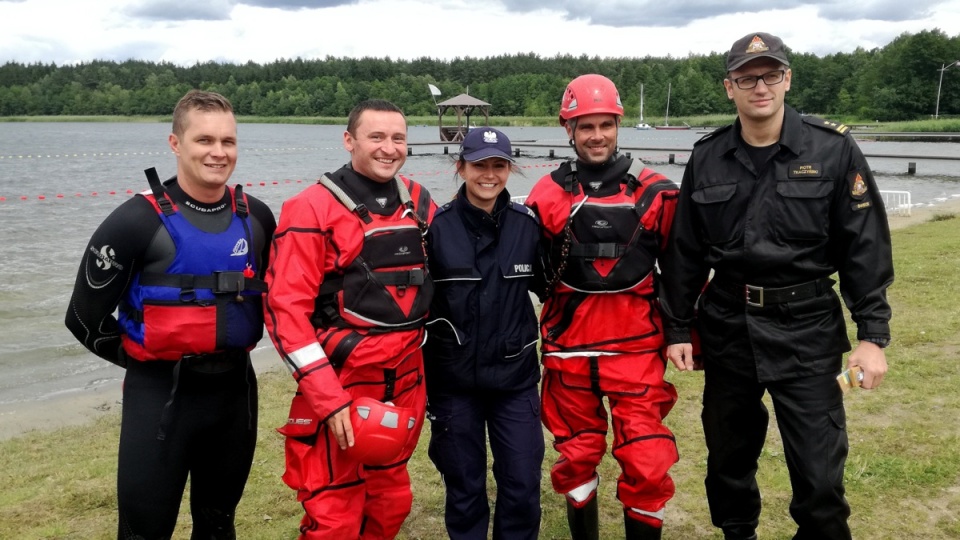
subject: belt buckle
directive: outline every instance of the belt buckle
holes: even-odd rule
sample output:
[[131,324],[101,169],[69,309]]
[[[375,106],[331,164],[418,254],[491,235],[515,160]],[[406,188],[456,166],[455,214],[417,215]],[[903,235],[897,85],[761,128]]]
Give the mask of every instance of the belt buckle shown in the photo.
[[757,307],[764,307],[764,288],[759,286],[754,286],[747,284],[749,285],[745,285],[745,301],[748,306]]
[[234,292],[239,293],[243,291],[245,287],[245,277],[241,271],[217,271],[213,273],[215,278],[215,283],[213,292],[216,294],[221,293],[227,293]]

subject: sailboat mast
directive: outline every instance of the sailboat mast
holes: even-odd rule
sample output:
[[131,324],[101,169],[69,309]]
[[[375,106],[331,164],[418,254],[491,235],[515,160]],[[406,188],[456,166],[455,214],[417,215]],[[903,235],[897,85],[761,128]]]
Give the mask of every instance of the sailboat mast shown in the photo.
[[669,126],[668,118],[669,112],[670,93],[671,89],[671,84],[672,83],[668,82],[668,89],[666,105],[665,114],[665,126]]

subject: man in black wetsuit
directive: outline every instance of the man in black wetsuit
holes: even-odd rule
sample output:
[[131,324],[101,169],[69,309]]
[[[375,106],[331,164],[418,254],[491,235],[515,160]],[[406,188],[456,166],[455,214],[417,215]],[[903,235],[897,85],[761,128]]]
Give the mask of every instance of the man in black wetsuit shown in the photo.
[[219,94],[191,90],[176,105],[169,144],[177,159],[177,176],[161,184],[154,169],[146,171],[151,189],[123,203],[99,226],[84,251],[66,318],[67,328],[95,355],[125,368],[118,474],[118,539],[169,539],[173,534],[187,477],[191,479],[191,509],[194,539],[235,539],[234,514],[250,470],[256,441],[257,388],[248,353],[262,336],[263,274],[276,221],[267,205],[227,185],[237,161],[237,125],[230,102]]

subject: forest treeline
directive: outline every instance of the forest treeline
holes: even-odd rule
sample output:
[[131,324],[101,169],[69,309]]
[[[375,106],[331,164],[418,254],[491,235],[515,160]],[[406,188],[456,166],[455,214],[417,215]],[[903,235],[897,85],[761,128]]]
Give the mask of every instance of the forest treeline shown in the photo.
[[[680,58],[636,57],[607,58],[561,55],[547,59],[532,53],[479,58],[393,60],[388,58],[281,59],[267,64],[199,63],[189,66],[133,60],[121,62],[96,60],[72,65],[6,63],[0,67],[0,116],[67,115],[169,115],[178,98],[192,87],[221,92],[233,102],[238,115],[344,117],[359,100],[376,97],[396,102],[408,115],[429,116],[437,113],[428,83],[441,89],[440,101],[464,92],[492,104],[492,116],[555,116],[567,81],[583,73],[601,73],[614,80],[620,91],[628,116],[638,115],[641,83],[644,89],[644,117],[663,117],[670,83],[669,117],[735,113],[722,88],[725,53]],[[960,58],[960,38],[935,29],[914,34],[904,33],[884,47],[818,57],[808,53],[790,54],[794,80],[786,101],[802,112],[837,118],[888,121],[915,120],[934,116],[941,74],[943,79],[939,105],[940,116],[960,116],[960,67],[941,69]]]

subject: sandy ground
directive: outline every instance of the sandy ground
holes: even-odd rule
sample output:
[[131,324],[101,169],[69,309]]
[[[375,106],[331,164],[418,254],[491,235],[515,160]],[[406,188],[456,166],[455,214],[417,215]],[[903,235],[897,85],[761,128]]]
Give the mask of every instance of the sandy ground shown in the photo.
[[[94,388],[75,391],[44,400],[0,405],[0,440],[6,440],[34,430],[47,431],[68,426],[83,425],[100,415],[112,411],[119,410],[121,399],[121,391],[119,382]],[[891,229],[896,230],[927,221],[936,214],[960,214],[960,198],[953,198],[930,207],[915,208],[909,216],[890,216],[889,221]],[[253,353],[253,364],[258,374],[269,370],[284,369],[278,355],[270,348],[264,347]]]

